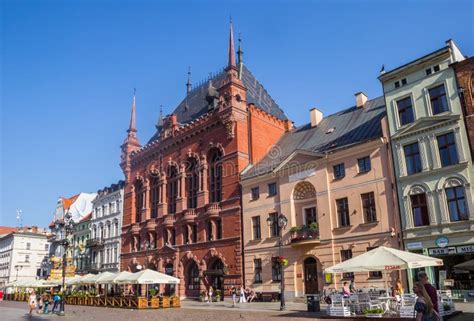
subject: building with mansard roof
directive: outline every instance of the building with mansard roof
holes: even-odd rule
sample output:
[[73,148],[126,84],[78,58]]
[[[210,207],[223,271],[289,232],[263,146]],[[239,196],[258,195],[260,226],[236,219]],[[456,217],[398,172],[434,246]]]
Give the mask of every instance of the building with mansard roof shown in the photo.
[[172,113],[164,118],[160,115],[155,134],[143,146],[138,139],[135,116],[138,111],[134,96],[129,128],[122,147],[121,166],[125,176],[124,209],[122,232],[121,269],[133,271],[149,268],[180,278],[181,283],[174,288],[170,286],[160,288],[161,292],[167,294],[174,292],[183,297],[198,297],[201,291],[208,289],[211,285],[217,290],[228,293],[232,285],[243,283],[241,228],[241,195],[238,176],[250,164],[256,163],[266,154],[268,147],[272,145],[286,132],[292,128],[292,124],[279,106],[244,64],[242,47],[239,43],[237,63],[231,24],[229,35],[228,62],[226,68],[193,89],[190,80],[187,85],[186,95]]

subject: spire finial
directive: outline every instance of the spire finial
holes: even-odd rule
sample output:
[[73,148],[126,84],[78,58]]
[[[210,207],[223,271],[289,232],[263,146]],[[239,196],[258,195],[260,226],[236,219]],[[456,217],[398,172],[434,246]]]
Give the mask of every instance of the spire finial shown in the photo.
[[160,108],[158,122],[157,120],[156,128],[158,129],[163,126],[163,106],[164,105],[160,104]]
[[189,94],[190,93],[192,89],[191,76],[191,68],[192,67],[188,66],[188,70],[187,74],[188,76],[186,85],[187,89],[187,94]]
[[235,68],[236,67],[235,60],[234,40],[233,33],[232,21],[232,17],[230,17],[230,21],[229,38],[228,58],[228,68],[234,67]]
[[134,88],[134,92],[132,104],[132,109],[131,113],[129,129],[128,128],[127,132],[136,132],[135,120],[136,116],[136,88]]
[[243,55],[244,53],[241,46],[242,36],[241,38],[241,33],[239,33],[238,40],[238,50],[237,54],[238,56],[239,74],[239,79],[242,79],[243,61]]

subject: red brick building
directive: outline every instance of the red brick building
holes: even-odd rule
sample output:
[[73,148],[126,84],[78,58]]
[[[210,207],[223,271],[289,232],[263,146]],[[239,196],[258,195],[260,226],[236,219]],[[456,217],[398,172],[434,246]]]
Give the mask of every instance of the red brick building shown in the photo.
[[[243,63],[243,54],[239,42],[238,59],[236,64],[232,29],[231,25],[230,30],[227,68],[193,90],[188,82],[186,96],[171,115],[159,120],[156,133],[143,147],[139,142],[135,123],[136,104],[134,100],[128,134],[122,146],[121,166],[126,178],[122,240],[121,269],[133,271],[145,267],[179,277],[181,281],[175,291],[182,297],[196,297],[211,285],[227,292],[232,284],[241,284],[243,280],[241,228],[241,194],[239,186],[239,174],[251,163],[256,163],[292,124],[274,101]],[[166,292],[174,291],[169,288],[161,288]]]
[[469,141],[471,156],[474,160],[474,57],[470,57],[460,62],[455,63],[454,66],[456,73],[459,88],[462,88],[462,95],[461,99],[463,106],[464,118]]

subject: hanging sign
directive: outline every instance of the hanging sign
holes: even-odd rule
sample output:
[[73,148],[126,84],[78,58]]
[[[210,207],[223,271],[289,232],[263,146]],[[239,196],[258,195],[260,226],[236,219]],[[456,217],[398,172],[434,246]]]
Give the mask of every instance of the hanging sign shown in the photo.
[[435,243],[438,247],[443,248],[447,247],[449,243],[449,239],[448,238],[444,236],[439,236],[435,241]]

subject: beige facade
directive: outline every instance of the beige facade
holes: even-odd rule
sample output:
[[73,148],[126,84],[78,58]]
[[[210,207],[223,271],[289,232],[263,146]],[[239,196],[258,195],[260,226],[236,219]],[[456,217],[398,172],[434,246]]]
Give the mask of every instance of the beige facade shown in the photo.
[[[351,143],[350,147],[344,146],[323,153],[299,149],[298,142],[294,142],[294,151],[287,156],[288,152],[276,146],[270,151],[271,157],[281,159],[270,170],[266,170],[268,164],[255,164],[262,170],[254,169],[252,175],[243,175],[242,183],[243,203],[243,234],[245,257],[245,283],[259,292],[278,292],[280,285],[273,271],[272,258],[279,255],[278,237],[272,236],[272,229],[267,223],[267,219],[271,213],[284,214],[288,219],[288,224],[282,234],[282,255],[290,262],[283,268],[287,297],[297,297],[310,293],[320,292],[325,288],[340,288],[343,280],[348,279],[350,275],[324,275],[324,269],[340,262],[349,255],[356,256],[365,252],[370,248],[383,245],[396,248],[400,248],[397,203],[393,188],[393,180],[388,144],[379,121],[381,134],[359,143]],[[380,275],[370,275],[366,273],[359,273],[354,275],[357,287],[381,286],[384,282]],[[331,115],[326,123],[324,119],[319,124],[307,125],[309,131],[322,131],[321,135],[331,135],[332,131],[326,127],[338,129],[327,125],[335,122],[338,115]],[[365,171],[360,167],[359,160],[370,158],[370,169]],[[337,178],[337,165],[342,164],[344,168],[342,177]],[[364,209],[363,203],[367,204],[368,195],[375,201],[375,207],[369,205]],[[270,184],[276,184],[276,194],[272,196],[268,193],[274,188]],[[256,220],[260,221],[260,238],[256,226]],[[316,133],[312,139],[318,142],[320,136]],[[355,106],[350,112],[358,113]],[[289,144],[283,140],[279,144]],[[317,221],[310,227],[311,221]],[[261,261],[261,275],[259,267]]]

